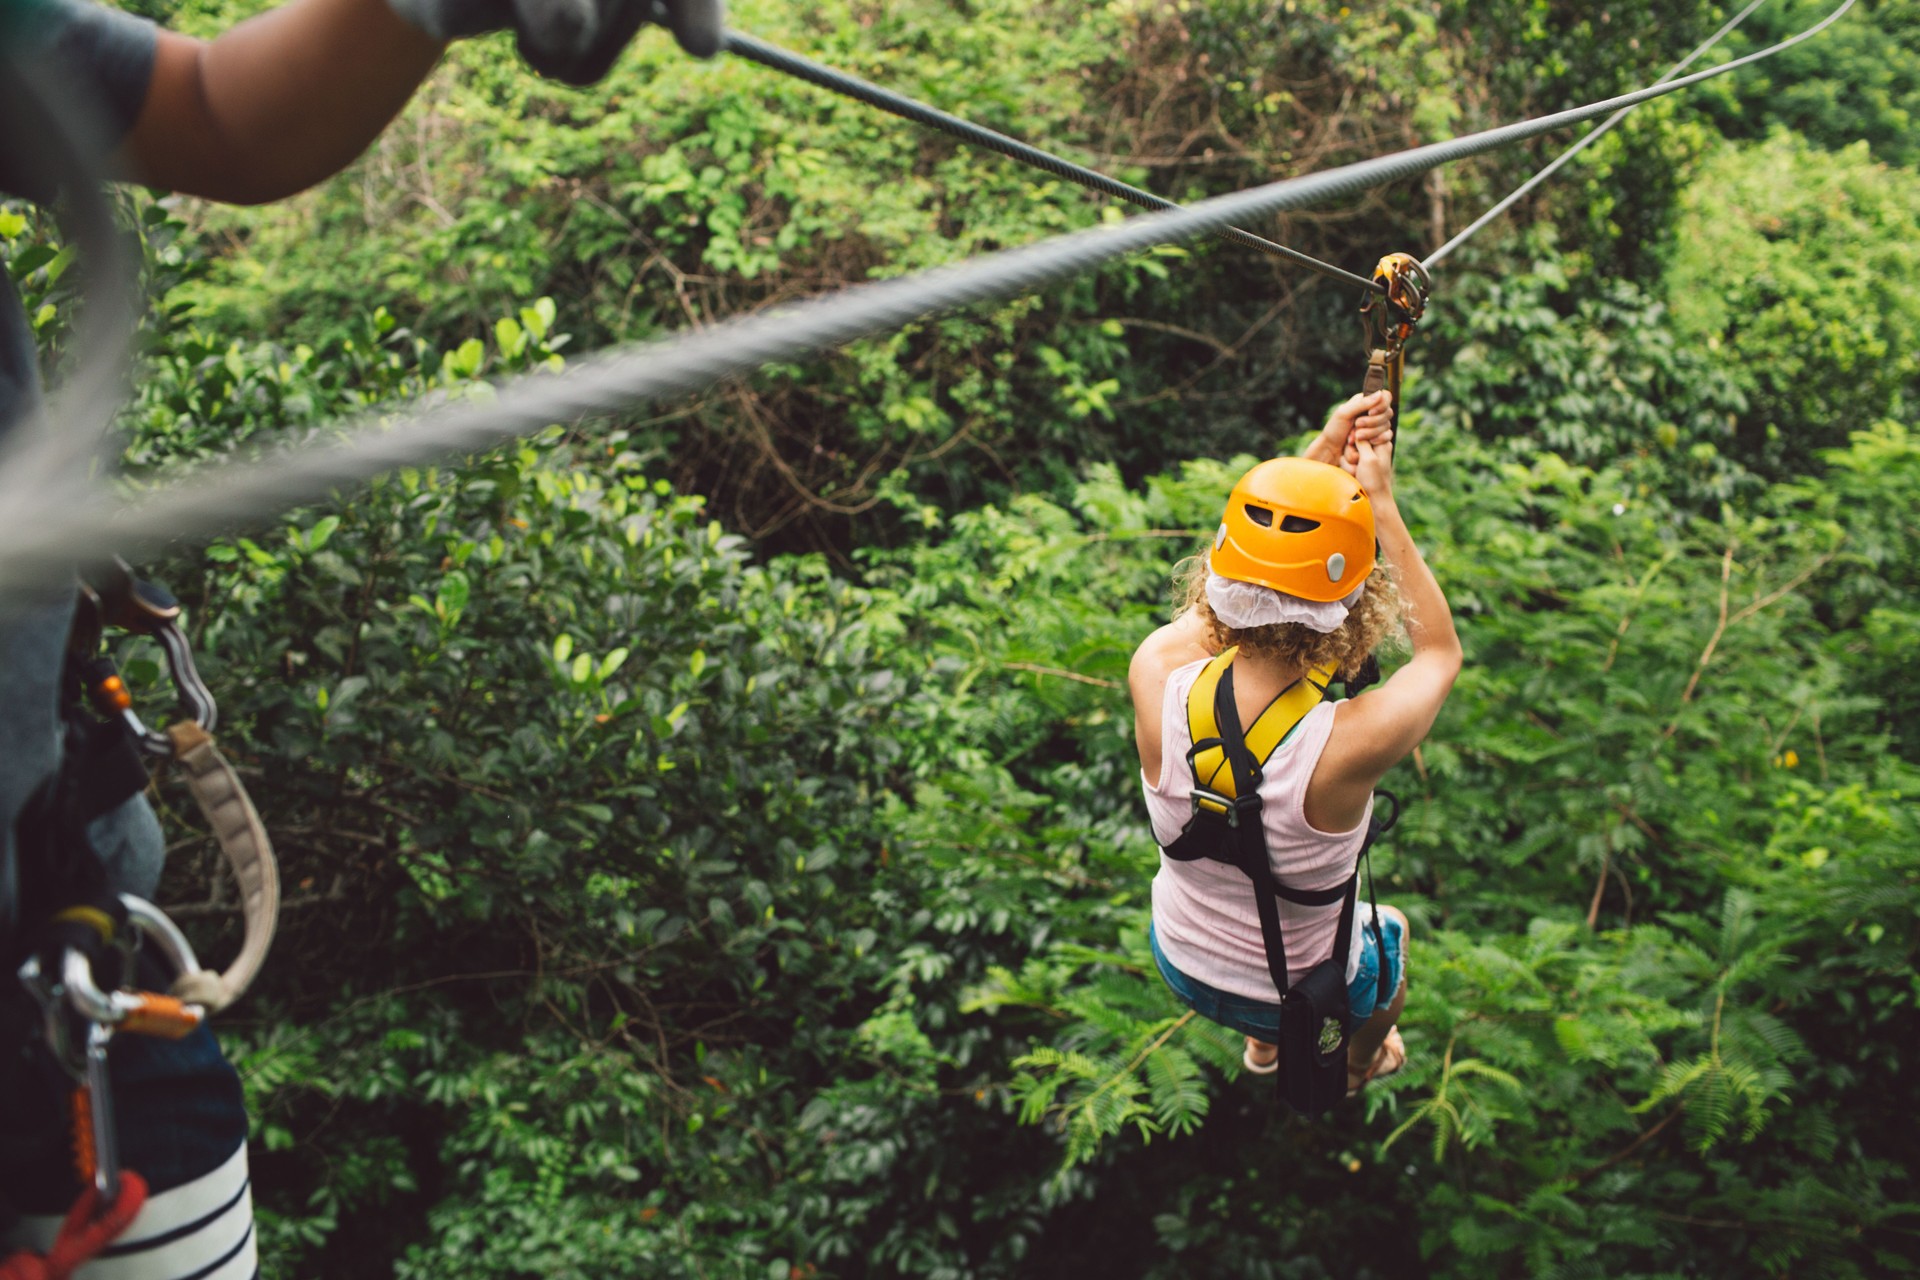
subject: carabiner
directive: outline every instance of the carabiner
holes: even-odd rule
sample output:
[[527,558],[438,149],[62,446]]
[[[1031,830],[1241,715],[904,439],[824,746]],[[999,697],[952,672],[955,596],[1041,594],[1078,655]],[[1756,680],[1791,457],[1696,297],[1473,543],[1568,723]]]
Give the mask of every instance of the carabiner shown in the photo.
[[1423,316],[1431,291],[1431,277],[1419,260],[1406,253],[1392,253],[1381,258],[1374,272],[1374,280],[1383,286],[1384,293],[1367,293],[1360,308],[1368,347],[1384,349],[1389,355],[1396,355]]
[[1395,253],[1384,256],[1375,267],[1374,281],[1382,286],[1382,292],[1369,292],[1363,300],[1360,311],[1368,353],[1368,365],[1361,393],[1369,395],[1383,389],[1390,391],[1396,412],[1400,407],[1404,345],[1423,316],[1430,295],[1431,279],[1423,264],[1409,254]]
[[[70,946],[60,954],[56,972],[49,972],[38,955],[29,956],[18,971],[18,978],[42,1010],[47,1043],[54,1056],[78,1080],[84,1073],[88,1036],[80,1032],[85,1026],[175,1040],[195,1030],[205,1019],[206,1009],[169,995],[128,989],[103,990],[95,977],[92,960],[86,952]],[[121,944],[125,952],[124,972],[132,973],[133,947],[150,941],[175,973],[175,980],[202,971],[191,945],[172,920],[151,903],[128,894],[120,894],[130,928]]]
[[[202,1025],[207,1010],[170,995],[122,988],[103,990],[97,981],[89,951],[67,945],[52,965],[43,964],[43,954],[30,955],[18,970],[18,978],[40,1008],[46,1048],[72,1082],[70,1101],[75,1170],[109,1204],[119,1196],[122,1168],[108,1069],[108,1045],[118,1033],[179,1039]],[[131,975],[139,942],[151,940],[180,977],[201,972],[193,949],[174,923],[152,903],[121,893],[128,928],[115,928],[104,912],[86,912],[108,922],[101,943],[122,953],[121,973]]]
[[171,758],[176,750],[169,734],[149,728],[132,707],[132,697],[113,660],[97,655],[105,627],[113,627],[154,638],[162,647],[183,717],[211,733],[217,721],[217,704],[197,671],[189,644],[178,623],[181,610],[178,601],[163,588],[135,577],[127,563],[117,558],[82,572],[81,605],[71,645],[82,664],[81,675],[96,710],[109,718],[120,718],[147,753]]

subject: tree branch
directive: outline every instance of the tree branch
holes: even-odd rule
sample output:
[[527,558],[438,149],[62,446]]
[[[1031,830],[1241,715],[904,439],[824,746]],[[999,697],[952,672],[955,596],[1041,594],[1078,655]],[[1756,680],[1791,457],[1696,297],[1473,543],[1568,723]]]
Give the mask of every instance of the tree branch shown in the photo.
[[1002,664],[1007,669],[1026,671],[1044,675],[1050,675],[1106,689],[1118,689],[1123,686],[1118,682],[1108,679],[1090,676],[1068,670],[1026,662],[1007,661]]
[[1680,699],[1680,704],[1673,719],[1662,734],[1661,743],[1670,740],[1677,730],[1682,712],[1696,691],[1701,678],[1729,624],[1728,619],[1731,572],[1736,543],[1729,542],[1723,560],[1717,624],[1702,653]]
[[1574,1180],[1582,1183],[1625,1160],[1656,1137],[1684,1113],[1686,1107],[1683,1101],[1652,1127],[1643,1132],[1623,1149],[1600,1163],[1574,1175]]

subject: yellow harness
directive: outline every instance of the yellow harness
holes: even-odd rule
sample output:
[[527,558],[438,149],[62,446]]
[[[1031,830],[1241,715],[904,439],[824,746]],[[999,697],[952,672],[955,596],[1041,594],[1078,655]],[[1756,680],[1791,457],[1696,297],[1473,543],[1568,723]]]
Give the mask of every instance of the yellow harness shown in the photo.
[[[1196,679],[1187,699],[1187,719],[1193,750],[1188,757],[1194,778],[1194,807],[1225,817],[1231,815],[1238,788],[1221,733],[1216,706],[1218,687],[1239,651],[1234,645],[1212,659]],[[1324,698],[1335,671],[1331,664],[1314,668],[1278,693],[1244,733],[1244,743],[1258,765],[1262,765],[1299,724]]]

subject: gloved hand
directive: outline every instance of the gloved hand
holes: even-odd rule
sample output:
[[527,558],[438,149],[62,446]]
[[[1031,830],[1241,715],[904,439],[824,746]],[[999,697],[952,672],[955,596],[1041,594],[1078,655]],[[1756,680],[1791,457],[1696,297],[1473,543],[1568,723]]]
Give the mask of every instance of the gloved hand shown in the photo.
[[724,26],[724,0],[387,0],[401,18],[436,39],[450,40],[506,29],[514,30],[520,54],[537,73],[578,86],[599,81],[641,25],[651,21],[668,28],[686,52],[705,59],[720,51]]

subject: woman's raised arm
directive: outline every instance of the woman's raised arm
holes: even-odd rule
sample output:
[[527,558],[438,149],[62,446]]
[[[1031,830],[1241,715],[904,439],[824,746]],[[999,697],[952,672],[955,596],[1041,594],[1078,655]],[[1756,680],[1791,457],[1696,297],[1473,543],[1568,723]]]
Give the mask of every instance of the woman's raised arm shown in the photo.
[[1372,505],[1381,554],[1394,573],[1413,651],[1412,658],[1379,687],[1340,705],[1335,729],[1308,794],[1315,809],[1356,820],[1377,781],[1427,736],[1461,668],[1464,656],[1444,593],[1418,549],[1398,509],[1392,488],[1392,453],[1390,436],[1377,446],[1365,433],[1355,432],[1356,474]]

